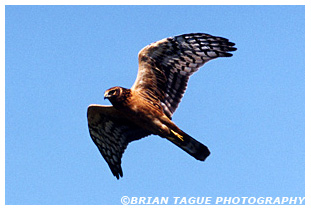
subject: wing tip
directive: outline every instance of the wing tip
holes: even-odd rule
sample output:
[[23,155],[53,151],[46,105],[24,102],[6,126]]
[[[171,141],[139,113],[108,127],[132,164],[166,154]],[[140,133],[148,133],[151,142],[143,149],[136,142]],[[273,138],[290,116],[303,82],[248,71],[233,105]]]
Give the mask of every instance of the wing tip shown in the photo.
[[198,33],[188,33],[176,36],[174,37],[179,37],[188,38],[193,37],[198,38],[203,37],[208,43],[215,42],[216,46],[222,48],[219,50],[214,50],[219,54],[218,57],[231,57],[234,55],[228,52],[232,52],[237,50],[237,48],[233,46],[237,45],[233,42],[229,41],[229,39],[219,36],[215,36],[205,33],[200,32]]
[[232,57],[233,55],[234,54],[228,52],[232,52],[237,50],[237,48],[235,47],[228,47],[225,51],[217,52],[219,53],[219,57]]
[[110,169],[112,173],[117,179],[118,181],[119,179],[119,178],[123,177],[123,173],[121,165],[121,162],[113,164],[112,163],[108,163],[106,159],[106,163],[107,162]]
[[115,170],[112,170],[111,168],[111,170],[113,174],[117,179],[118,181],[122,176],[123,178],[123,172],[121,166],[119,166],[121,167]]

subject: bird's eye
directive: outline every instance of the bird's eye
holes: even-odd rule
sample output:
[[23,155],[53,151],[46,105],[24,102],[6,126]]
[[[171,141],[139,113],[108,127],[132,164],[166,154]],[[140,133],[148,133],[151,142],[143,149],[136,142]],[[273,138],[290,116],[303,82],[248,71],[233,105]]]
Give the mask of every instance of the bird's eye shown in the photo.
[[109,95],[116,95],[117,91],[115,90],[111,90],[109,93]]

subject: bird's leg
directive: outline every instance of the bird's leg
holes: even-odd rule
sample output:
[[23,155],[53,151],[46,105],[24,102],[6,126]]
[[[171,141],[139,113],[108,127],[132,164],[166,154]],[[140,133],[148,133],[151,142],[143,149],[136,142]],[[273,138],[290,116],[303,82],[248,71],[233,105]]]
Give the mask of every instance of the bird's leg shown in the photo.
[[170,129],[171,132],[182,141],[184,141],[183,136],[174,131],[175,130]]

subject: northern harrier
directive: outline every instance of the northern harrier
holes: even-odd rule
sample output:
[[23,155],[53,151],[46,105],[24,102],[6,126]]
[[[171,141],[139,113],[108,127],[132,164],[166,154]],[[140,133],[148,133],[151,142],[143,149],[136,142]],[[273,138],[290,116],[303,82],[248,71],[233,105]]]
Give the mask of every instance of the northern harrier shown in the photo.
[[234,43],[230,42],[224,38],[201,33],[191,33],[163,39],[153,43],[145,47],[138,54],[139,64],[138,74],[135,82],[131,89],[127,89],[122,87],[113,87],[105,91],[104,98],[111,102],[112,106],[96,105],[90,105],[87,112],[89,131],[92,139],[109,166],[114,176],[118,179],[123,176],[121,165],[121,158],[124,151],[129,143],[152,134],[157,135],[170,141],[198,160],[204,161],[210,153],[209,149],[177,127],[171,120],[172,116],[178,105],[186,89],[189,77],[208,61],[220,57],[232,57],[231,51],[235,51]]

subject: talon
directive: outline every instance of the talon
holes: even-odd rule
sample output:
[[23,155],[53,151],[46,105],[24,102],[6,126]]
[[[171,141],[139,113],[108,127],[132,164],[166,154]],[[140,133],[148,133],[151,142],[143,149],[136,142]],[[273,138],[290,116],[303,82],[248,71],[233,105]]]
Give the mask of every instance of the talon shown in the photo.
[[183,136],[172,130],[170,131],[182,141],[184,141]]

